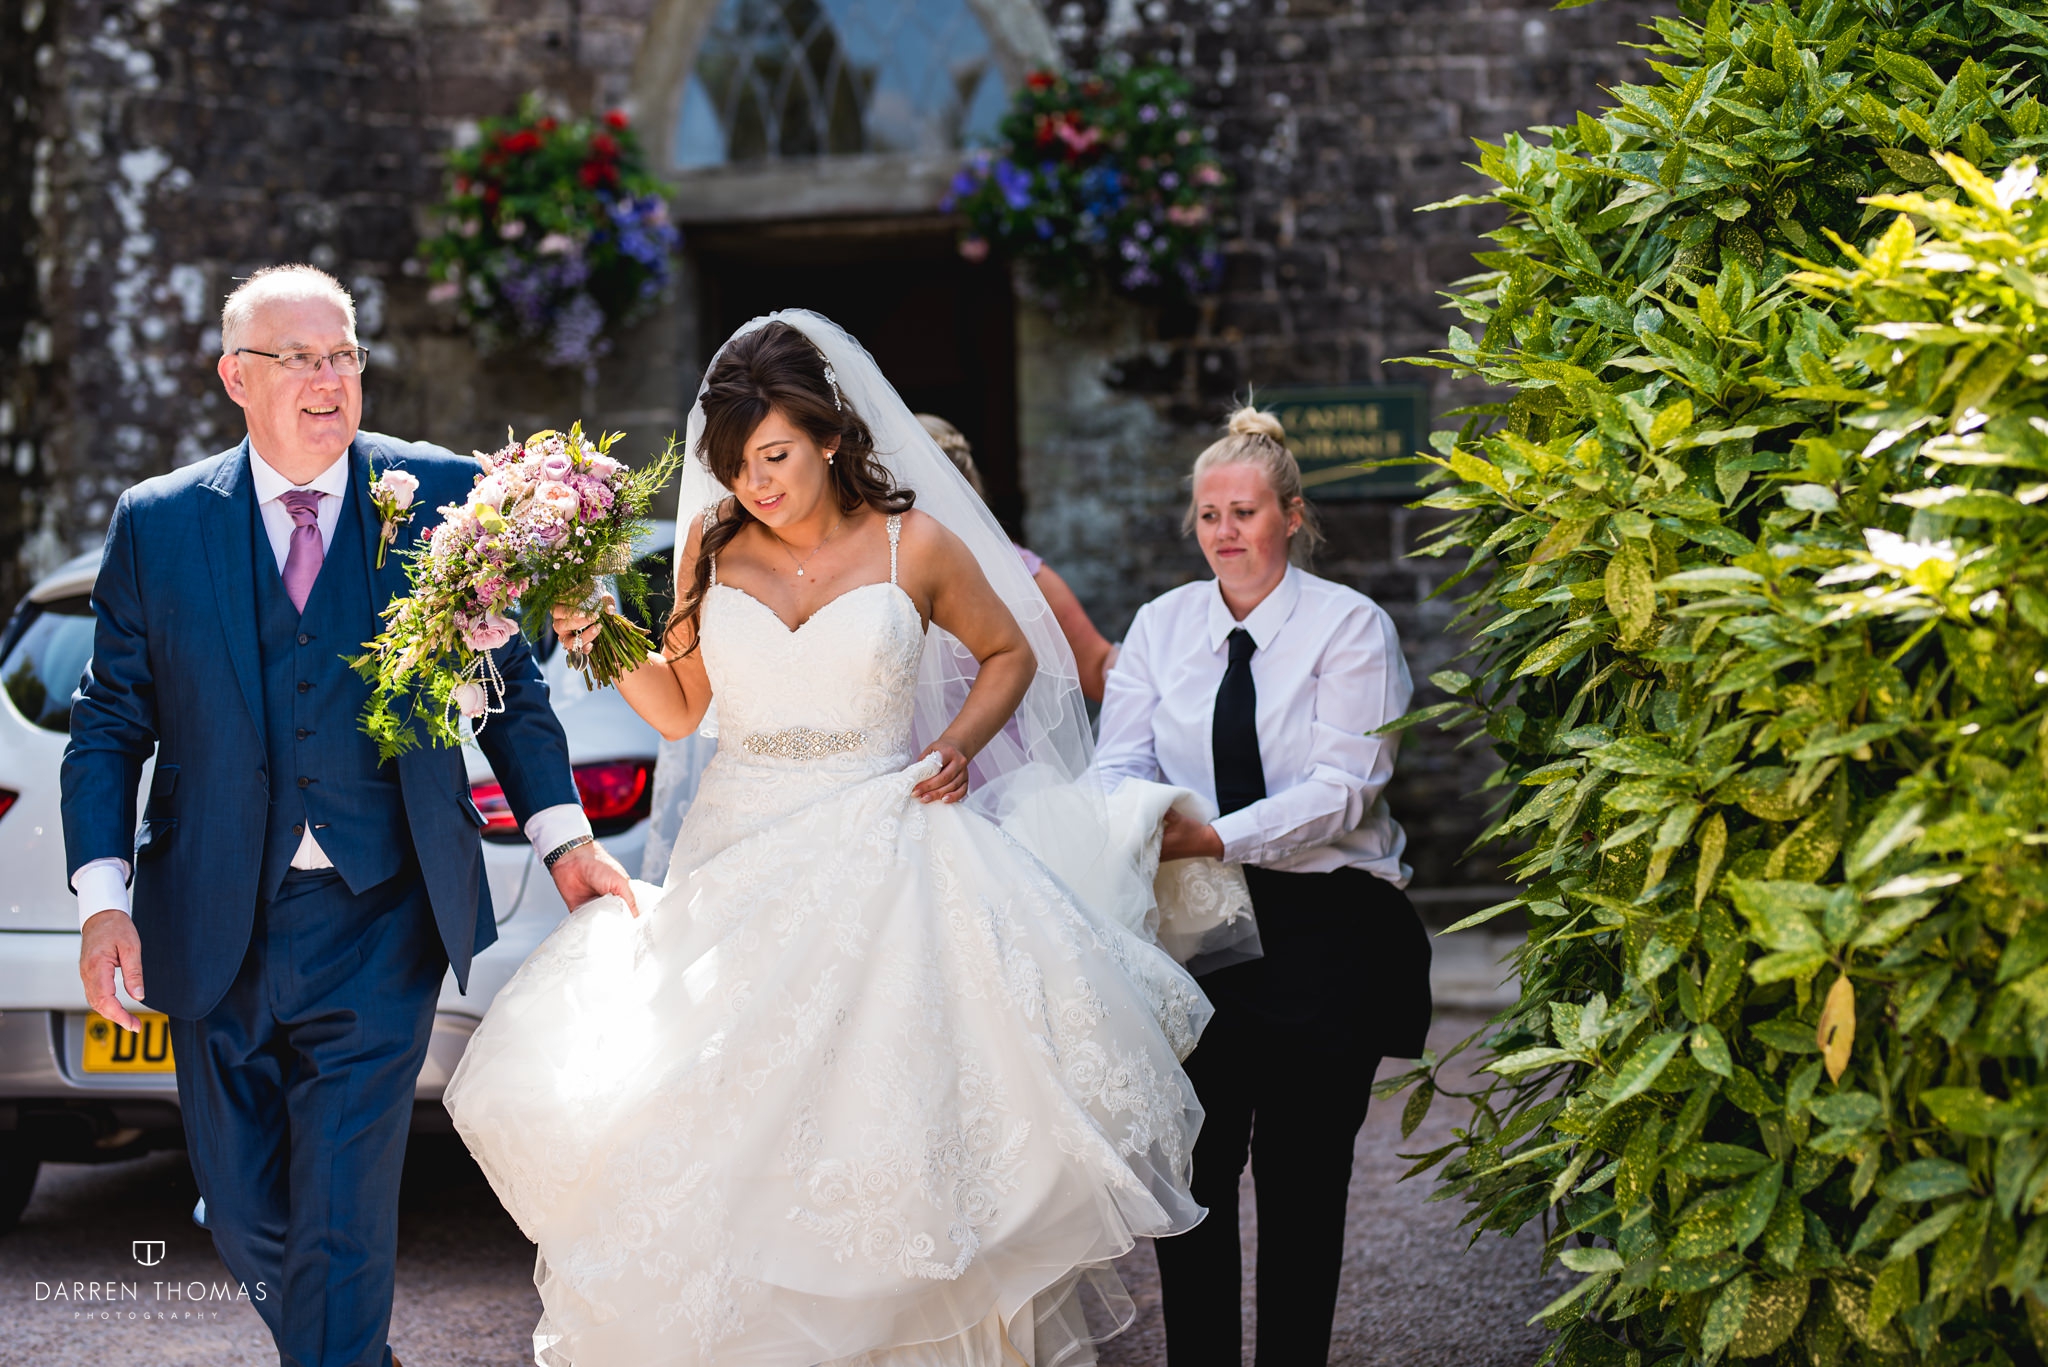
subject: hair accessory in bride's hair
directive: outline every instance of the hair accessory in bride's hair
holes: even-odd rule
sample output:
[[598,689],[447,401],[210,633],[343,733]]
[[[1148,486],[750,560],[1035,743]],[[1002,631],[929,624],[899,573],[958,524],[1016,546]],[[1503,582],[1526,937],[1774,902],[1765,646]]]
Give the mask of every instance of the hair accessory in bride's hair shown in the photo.
[[818,353],[823,366],[824,378],[831,392],[836,411],[844,411],[836,373],[830,360],[820,349]]

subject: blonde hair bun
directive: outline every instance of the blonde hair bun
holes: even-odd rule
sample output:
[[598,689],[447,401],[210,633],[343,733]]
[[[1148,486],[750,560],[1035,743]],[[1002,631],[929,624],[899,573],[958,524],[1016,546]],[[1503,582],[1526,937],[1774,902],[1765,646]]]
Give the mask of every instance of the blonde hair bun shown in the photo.
[[[1299,512],[1302,524],[1290,543],[1290,556],[1296,563],[1306,565],[1323,539],[1315,508],[1304,499],[1301,471],[1295,456],[1286,446],[1284,425],[1276,415],[1247,404],[1233,412],[1226,423],[1227,433],[1199,454],[1190,476],[1190,488],[1207,471],[1226,466],[1247,465],[1262,472],[1283,510]],[[1191,534],[1196,528],[1198,507],[1191,496],[1184,518],[1183,531]]]
[[1285,445],[1285,432],[1283,424],[1276,415],[1247,405],[1232,413],[1227,424],[1229,434],[1241,436],[1262,436],[1280,445]]

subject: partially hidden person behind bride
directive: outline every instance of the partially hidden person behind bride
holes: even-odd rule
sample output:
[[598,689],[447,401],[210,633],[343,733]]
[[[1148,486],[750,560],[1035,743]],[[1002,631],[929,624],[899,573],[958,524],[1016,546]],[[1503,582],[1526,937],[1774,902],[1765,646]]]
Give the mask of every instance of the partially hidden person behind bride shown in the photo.
[[[1105,822],[1073,657],[1008,540],[855,341],[819,316],[791,310],[743,327],[714,360],[691,418],[676,610],[659,654],[618,684],[635,709],[668,738],[691,732],[716,700],[721,739],[681,828],[664,888],[637,885],[639,915],[613,896],[575,910],[498,995],[447,1090],[446,1106],[507,1208],[538,1247],[536,1360],[545,1367],[727,1363],[977,1367],[1093,1361],[1078,1289],[1087,1280],[1128,1320],[1108,1263],[1142,1236],[1175,1235],[1199,1221],[1188,1167],[1201,1112],[1178,1061],[1193,1049],[1209,1008],[1190,977],[1150,940],[1077,900],[994,819],[1028,811],[1040,842],[1101,845]],[[575,648],[591,619],[563,612],[555,630]]]

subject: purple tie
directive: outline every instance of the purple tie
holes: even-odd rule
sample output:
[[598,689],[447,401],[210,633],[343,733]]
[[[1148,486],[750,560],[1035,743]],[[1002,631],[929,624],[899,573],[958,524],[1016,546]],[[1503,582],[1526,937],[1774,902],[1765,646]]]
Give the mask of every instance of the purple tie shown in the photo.
[[318,508],[322,493],[309,489],[294,489],[283,493],[282,500],[295,522],[282,575],[287,596],[301,613],[322,566],[324,555],[318,523]]

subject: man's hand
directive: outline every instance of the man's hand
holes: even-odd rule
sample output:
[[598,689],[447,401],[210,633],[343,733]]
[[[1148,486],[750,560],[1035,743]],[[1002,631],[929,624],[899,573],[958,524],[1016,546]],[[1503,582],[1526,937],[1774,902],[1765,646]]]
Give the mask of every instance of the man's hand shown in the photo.
[[1211,825],[1195,821],[1170,808],[1164,817],[1160,856],[1162,863],[1194,857],[1223,858],[1223,841]]
[[557,860],[550,873],[566,905],[573,910],[598,897],[614,894],[624,900],[635,918],[639,913],[628,873],[600,844],[594,841],[570,851]]
[[80,973],[89,1006],[102,1017],[134,1033],[141,1033],[141,1023],[119,1003],[115,985],[115,972],[118,967],[128,994],[139,1002],[145,997],[139,937],[129,914],[112,908],[93,914],[82,927]]

